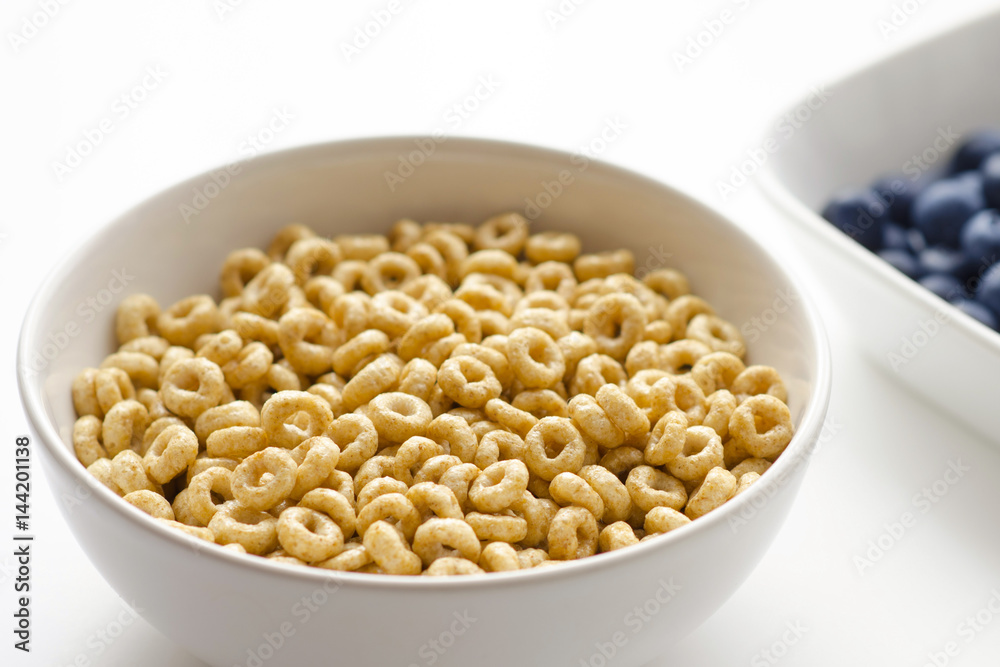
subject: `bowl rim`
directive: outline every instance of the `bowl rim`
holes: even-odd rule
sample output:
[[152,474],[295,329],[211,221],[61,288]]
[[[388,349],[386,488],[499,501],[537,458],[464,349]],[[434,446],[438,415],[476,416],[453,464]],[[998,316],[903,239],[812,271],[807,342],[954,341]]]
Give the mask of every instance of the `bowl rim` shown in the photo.
[[[912,302],[935,314],[942,313],[964,333],[1000,354],[1000,334],[911,279],[834,227],[796,195],[777,174],[773,160],[768,160],[755,179],[755,186],[763,192],[772,205],[784,213],[783,218],[791,218],[797,226],[818,236],[827,244],[836,248],[854,263],[892,285]],[[1000,22],[1000,8],[989,8],[942,30],[932,36],[902,45],[873,61],[841,75],[821,87],[834,91],[842,86],[903,61],[917,53],[928,50],[985,21]],[[804,95],[783,111],[794,109],[807,101],[809,95]],[[783,116],[779,113],[767,128]],[[832,189],[828,198],[837,193]],[[854,187],[867,187],[861,183]]]
[[[259,575],[292,577],[306,583],[321,585],[332,580],[341,585],[376,588],[457,591],[519,583],[532,584],[598,572],[624,564],[679,541],[695,539],[746,506],[764,507],[753,499],[766,495],[765,503],[797,467],[808,463],[821,434],[831,394],[832,376],[831,350],[819,311],[808,294],[799,290],[808,336],[816,354],[810,365],[815,376],[813,394],[803,407],[800,425],[788,446],[761,481],[720,508],[675,531],[623,549],[563,563],[556,567],[449,577],[397,576],[328,570],[315,567],[286,564],[212,547],[206,542],[162,523],[123,500],[86,471],[59,436],[56,426],[44,417],[40,374],[33,374],[29,365],[31,342],[50,296],[99,241],[155,201],[170,198],[202,183],[217,166],[152,194],[94,230],[81,244],[58,260],[42,282],[26,311],[17,346],[16,370],[19,395],[30,424],[55,464],[147,539],[158,536],[203,555]],[[413,145],[416,140],[429,139],[431,135],[394,135],[325,141],[264,153],[244,164],[245,173],[264,171],[280,163],[303,164],[318,155],[334,155],[360,149],[372,150]],[[642,174],[592,158],[587,169],[665,192],[703,215],[716,218],[745,243],[752,244],[792,286],[802,284],[773,253],[740,226],[700,200]],[[540,164],[565,163],[573,155],[568,152],[529,144],[486,138],[448,138],[448,146],[489,159],[516,158]]]

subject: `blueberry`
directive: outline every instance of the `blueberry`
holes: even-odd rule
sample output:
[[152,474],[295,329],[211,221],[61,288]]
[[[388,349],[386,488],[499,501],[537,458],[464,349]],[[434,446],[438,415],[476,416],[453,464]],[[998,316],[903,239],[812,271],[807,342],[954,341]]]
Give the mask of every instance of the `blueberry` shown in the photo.
[[981,265],[975,258],[970,258],[962,251],[940,246],[931,246],[919,253],[918,260],[924,274],[935,273],[941,273],[950,274],[964,284],[977,273]]
[[983,189],[985,198],[989,206],[995,208],[1000,208],[1000,152],[992,155],[984,161],[980,169],[981,176],[983,177]]
[[962,247],[967,256],[984,265],[991,265],[1000,260],[1000,212],[994,209],[986,209],[976,214],[967,222],[962,231],[961,238]]
[[898,176],[886,176],[873,183],[872,188],[876,194],[889,208],[889,216],[903,227],[911,227],[911,218],[910,214],[912,203],[918,191],[917,187],[910,179]]
[[1000,130],[988,129],[974,132],[969,134],[952,159],[950,170],[953,174],[979,168],[984,159],[994,152],[1000,151]]
[[970,316],[994,330],[998,330],[998,320],[994,313],[988,308],[977,301],[964,299],[952,300],[952,304]]
[[833,198],[824,209],[823,216],[835,226],[870,250],[878,250],[882,240],[881,226],[888,218],[887,206],[882,203],[871,189],[862,189],[843,192]]
[[985,273],[976,293],[976,300],[989,308],[995,316],[1000,317],[1000,264],[996,264]]
[[937,273],[933,273],[922,276],[919,281],[922,286],[943,299],[948,300],[964,297],[966,293],[960,281],[951,274]]
[[982,179],[973,173],[971,179],[964,175],[932,183],[917,196],[912,206],[912,218],[914,226],[922,231],[929,245],[940,244],[958,248],[962,226],[975,213],[986,206],[982,191]]
[[923,273],[922,268],[916,257],[906,250],[891,248],[879,250],[878,255],[884,260],[901,272],[912,279],[918,279]]
[[927,248],[927,243],[923,234],[920,230],[911,228],[907,230],[907,239],[909,248],[914,254],[918,254]]
[[885,221],[882,226],[882,238],[881,247],[884,249],[898,249],[905,250],[912,253],[909,238],[908,231],[894,221]]

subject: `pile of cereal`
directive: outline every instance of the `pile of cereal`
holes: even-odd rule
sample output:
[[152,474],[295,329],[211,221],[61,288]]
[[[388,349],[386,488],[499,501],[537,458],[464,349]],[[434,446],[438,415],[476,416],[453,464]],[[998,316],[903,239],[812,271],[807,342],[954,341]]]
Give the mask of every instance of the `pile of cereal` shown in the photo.
[[389,235],[344,235],[329,240],[298,224],[281,229],[266,253],[251,248],[232,251],[221,268],[221,303],[204,294],[186,298],[163,310],[149,294],[127,296],[116,313],[119,350],[77,377],[71,389],[78,418],[72,435],[76,454],[92,475],[133,505],[177,529],[242,553],[333,570],[432,576],[527,569],[627,547],[698,519],[755,483],[793,437],[784,384],[773,367],[744,365],[745,346],[738,330],[690,292],[686,277],[671,269],[654,270],[640,280],[633,277],[634,259],[627,249],[583,255],[576,235],[554,232],[530,234],[525,218],[508,212],[479,224],[397,222]]

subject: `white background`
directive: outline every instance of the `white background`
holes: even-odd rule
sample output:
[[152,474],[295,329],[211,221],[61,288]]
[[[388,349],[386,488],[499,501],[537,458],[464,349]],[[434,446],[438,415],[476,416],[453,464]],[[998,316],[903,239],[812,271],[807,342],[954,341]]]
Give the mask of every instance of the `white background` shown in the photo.
[[[0,429],[0,543],[10,544],[14,437],[27,432],[15,389],[14,350],[21,316],[43,275],[93,229],[149,195],[200,171],[249,156],[249,143],[280,111],[294,118],[263,147],[265,151],[327,139],[433,131],[516,140],[576,151],[590,142],[612,118],[627,127],[600,156],[687,190],[782,247],[782,221],[749,186],[723,202],[715,186],[774,123],[775,114],[818,86],[883,55],[985,11],[987,3],[964,0],[908,0],[913,15],[887,36],[878,27],[894,10],[888,0],[717,0],[705,2],[581,2],[565,20],[553,23],[558,1],[493,3],[401,1],[401,10],[369,44],[348,59],[341,46],[389,0],[347,3],[186,0],[164,3],[143,0],[66,3],[34,34],[23,25],[40,11],[41,1],[6,0],[0,13],[0,74],[4,96],[0,150],[0,254],[5,314],[0,328],[2,413]],[[668,649],[655,665],[768,665],[761,651],[773,646],[783,665],[924,665],[951,640],[960,651],[947,664],[992,666],[1000,655],[1000,617],[971,634],[958,627],[1000,590],[999,455],[994,447],[937,413],[859,357],[850,339],[865,323],[843,321],[821,296],[837,277],[818,279],[804,265],[799,272],[822,306],[836,357],[830,440],[819,450],[787,525],[759,568],[723,608],[685,641]],[[32,502],[36,553],[33,572],[33,651],[29,657],[11,648],[12,581],[10,548],[0,546],[0,664],[61,667],[72,664],[187,667],[201,664],[139,619],[109,645],[98,639],[125,607],[73,542],[38,469]],[[733,19],[689,65],[679,69],[673,56],[726,9]],[[68,174],[55,165],[106,118],[112,131]],[[913,499],[958,461],[969,469],[932,504]],[[147,68],[159,68],[166,77],[134,93],[131,109],[120,98],[142,82]],[[495,90],[480,89],[464,119],[453,107],[477,92],[481,77],[495,81]],[[889,549],[869,566],[859,563],[879,537]],[[893,538],[887,528],[907,512],[916,522]],[[782,643],[788,623],[800,629],[795,645]],[[799,263],[793,248],[783,248],[791,263]]]

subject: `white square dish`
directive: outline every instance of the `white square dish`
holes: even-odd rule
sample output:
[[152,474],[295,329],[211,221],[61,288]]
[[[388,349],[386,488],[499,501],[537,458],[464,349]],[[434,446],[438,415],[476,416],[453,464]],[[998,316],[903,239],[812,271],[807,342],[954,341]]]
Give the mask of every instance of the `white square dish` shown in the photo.
[[1000,126],[1000,88],[990,83],[1000,62],[1000,12],[995,12],[884,59],[827,87],[830,99],[768,161],[757,182],[771,201],[787,215],[796,241],[842,315],[849,320],[861,350],[905,386],[995,442],[1000,442],[1000,411],[995,408],[1000,381],[1000,335],[919,285],[823,219],[819,212],[832,195],[845,187],[863,186],[884,175],[896,173],[915,180],[942,168],[960,141],[955,137],[980,128]]

